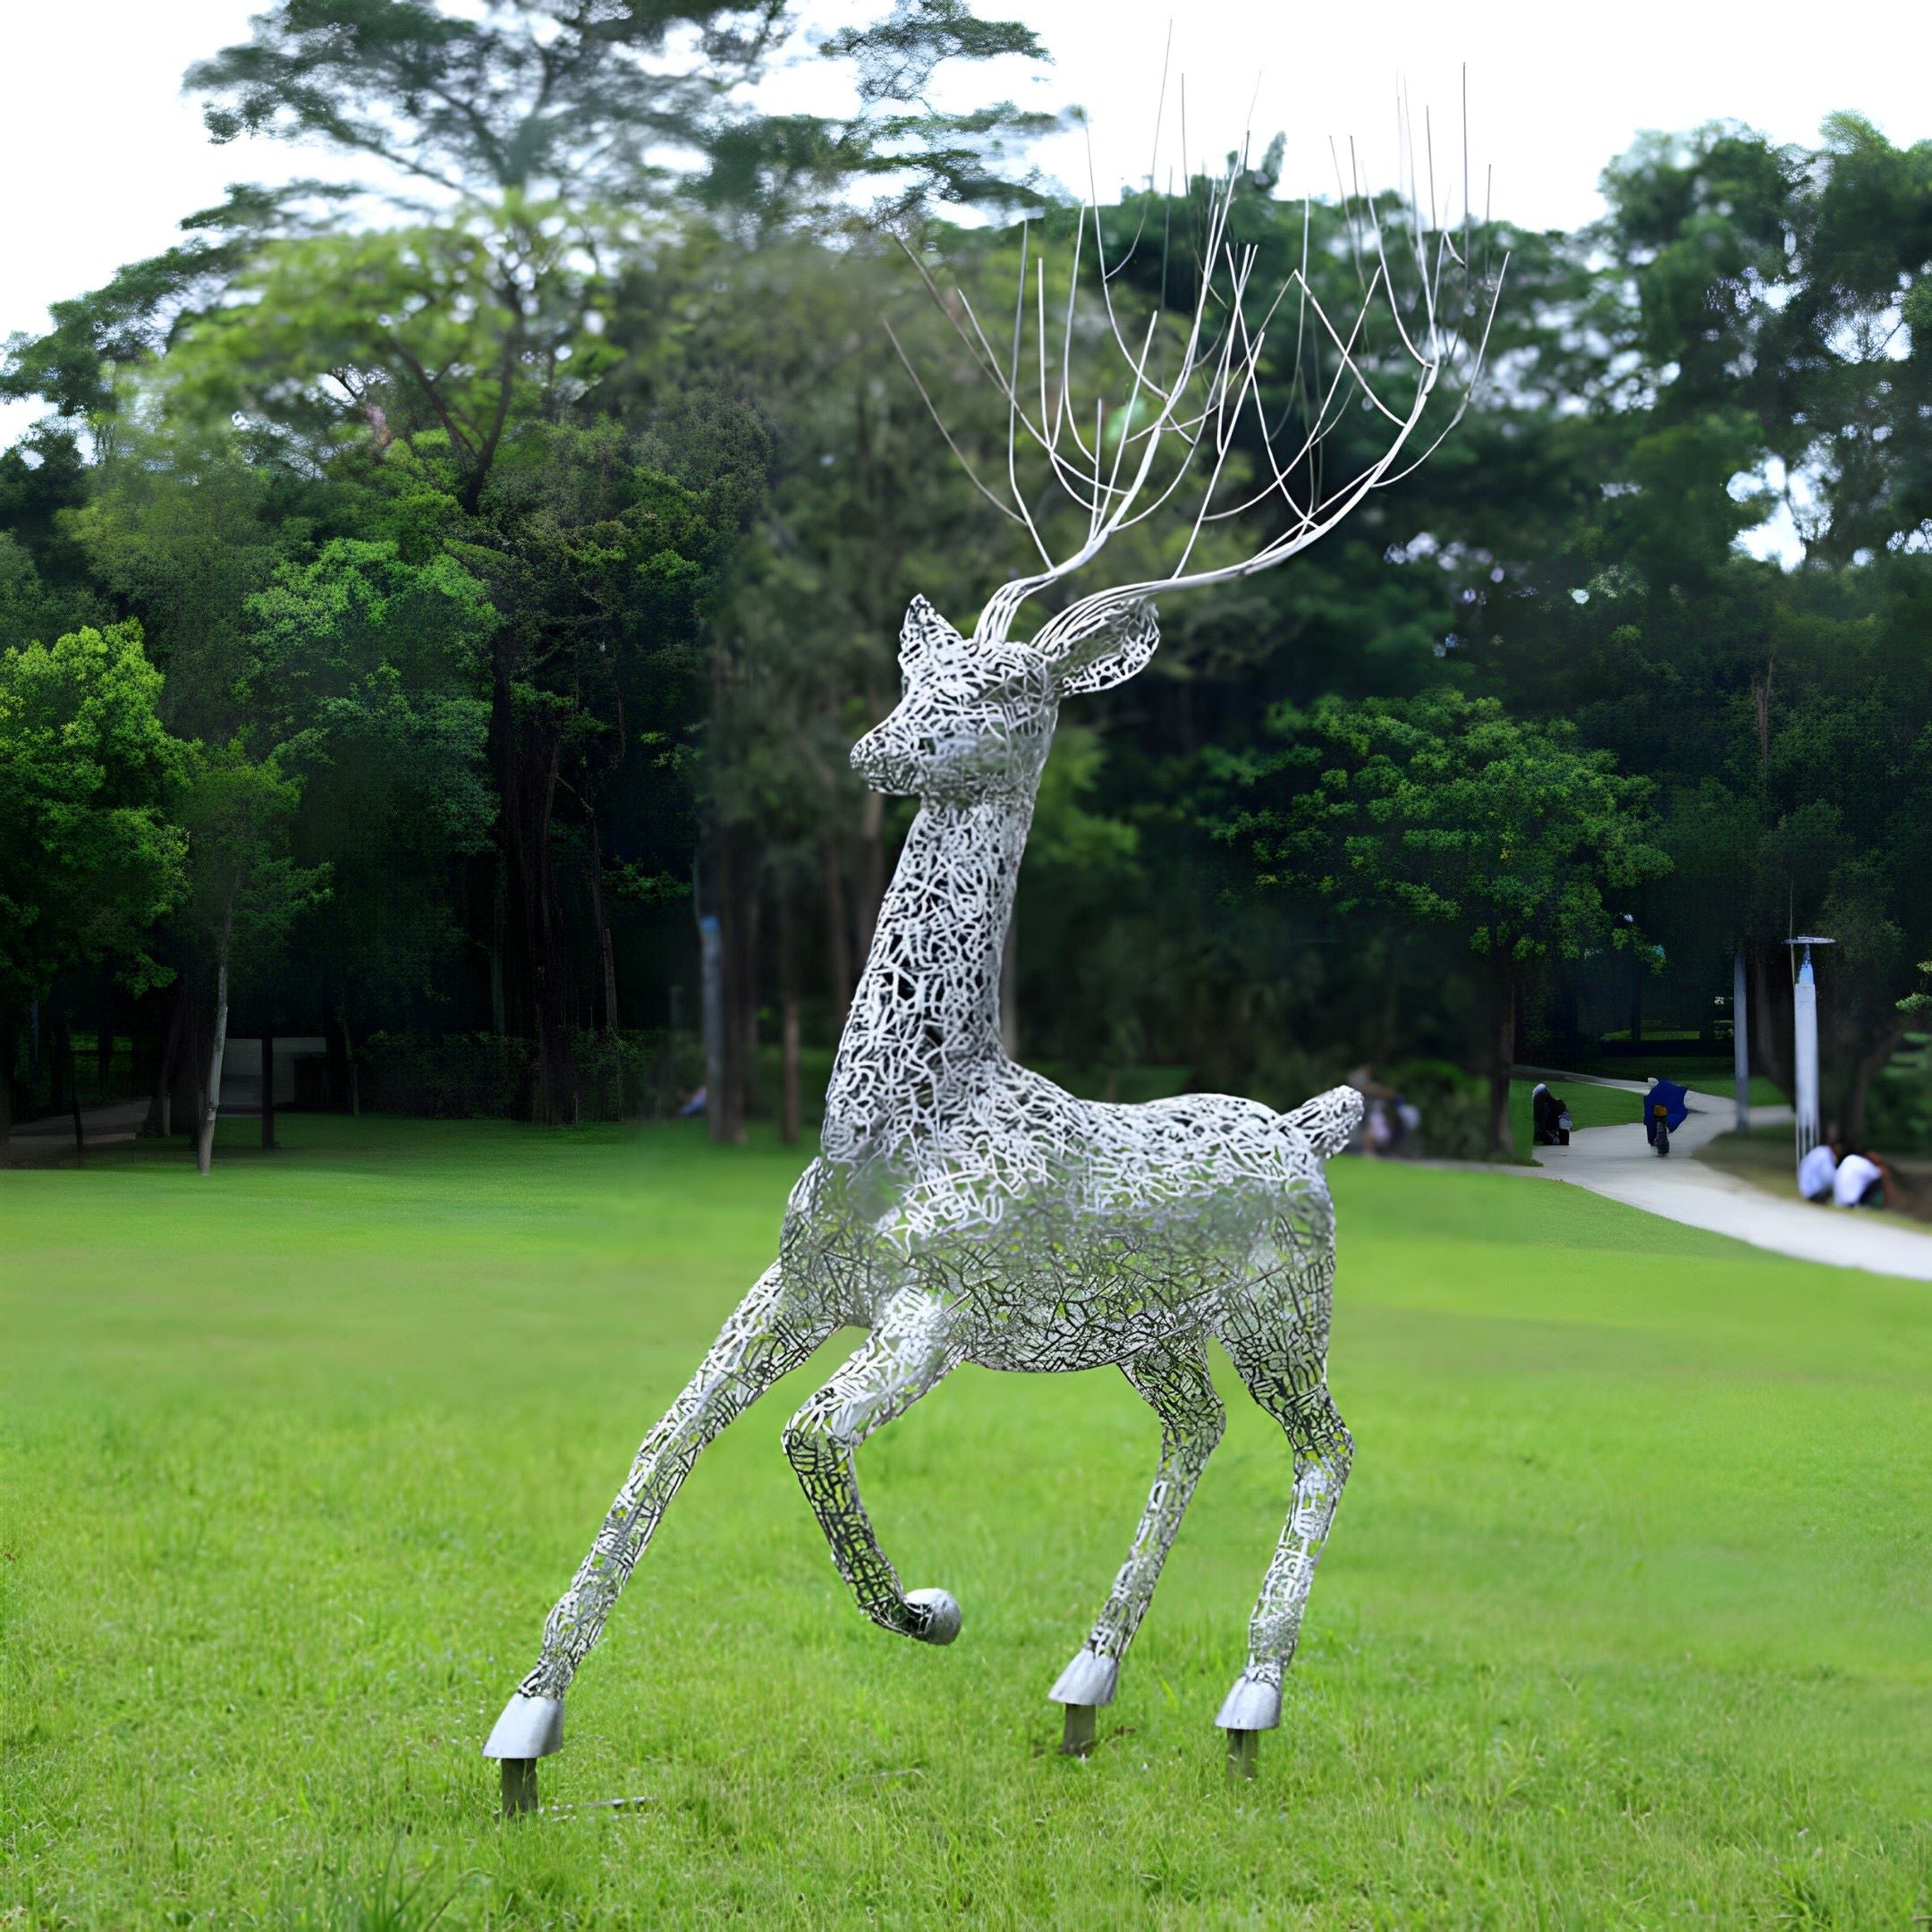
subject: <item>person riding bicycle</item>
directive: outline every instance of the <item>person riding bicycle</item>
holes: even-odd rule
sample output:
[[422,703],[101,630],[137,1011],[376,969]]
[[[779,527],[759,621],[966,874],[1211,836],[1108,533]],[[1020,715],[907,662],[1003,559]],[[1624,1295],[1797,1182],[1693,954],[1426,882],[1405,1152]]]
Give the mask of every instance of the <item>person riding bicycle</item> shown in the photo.
[[1675,1082],[1657,1078],[1643,1098],[1643,1117],[1648,1141],[1657,1155],[1667,1157],[1670,1148],[1670,1131],[1681,1126],[1688,1113],[1686,1090]]

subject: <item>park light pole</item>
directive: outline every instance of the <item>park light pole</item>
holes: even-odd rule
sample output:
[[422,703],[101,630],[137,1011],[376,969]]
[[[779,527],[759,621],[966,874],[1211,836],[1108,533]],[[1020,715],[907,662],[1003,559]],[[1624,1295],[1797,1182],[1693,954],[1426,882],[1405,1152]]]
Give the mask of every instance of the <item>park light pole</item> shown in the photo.
[[[1801,1164],[1819,1140],[1819,1069],[1816,988],[1810,948],[1835,944],[1832,938],[1814,935],[1795,936],[1785,942],[1799,960],[1793,990],[1794,1038],[1794,1097],[1796,1118],[1796,1158]],[[1801,959],[1795,952],[1802,947]]]

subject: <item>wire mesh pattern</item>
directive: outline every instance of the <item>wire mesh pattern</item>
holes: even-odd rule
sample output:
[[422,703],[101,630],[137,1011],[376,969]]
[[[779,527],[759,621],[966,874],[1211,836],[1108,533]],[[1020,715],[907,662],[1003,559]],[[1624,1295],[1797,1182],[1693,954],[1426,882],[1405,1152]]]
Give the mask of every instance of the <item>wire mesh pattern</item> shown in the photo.
[[[1387,305],[1407,401],[1385,404],[1360,348],[1363,325],[1337,329],[1313,299],[1305,267],[1254,313],[1254,255],[1227,242],[1233,171],[1209,201],[1193,313],[1130,337],[1112,304],[1097,214],[1089,220],[1105,325],[1076,329],[1071,294],[1059,367],[1049,383],[1044,274],[1036,278],[1039,402],[1018,372],[1029,299],[1024,273],[1012,358],[1002,366],[974,318],[969,330],[1010,407],[1004,505],[1028,530],[1043,567],[995,592],[969,639],[917,598],[901,631],[902,700],[852,750],[853,766],[873,788],[920,801],[879,914],[829,1085],[820,1152],[792,1191],[775,1262],[732,1316],[694,1377],[645,1442],[580,1570],[548,1619],[539,1659],[485,1749],[513,1761],[561,1742],[561,1699],[704,1444],[843,1326],[867,1339],[784,1428],[784,1447],[859,1609],[885,1630],[940,1644],[958,1634],[960,1607],[944,1589],[905,1590],[869,1524],[855,1472],[860,1445],[964,1362],[1005,1370],[1063,1373],[1116,1364],[1160,1421],[1160,1459],[1132,1544],[1087,1639],[1050,1693],[1081,1710],[1106,1704],[1224,1415],[1208,1373],[1206,1343],[1221,1343],[1250,1395],[1281,1424],[1293,1454],[1293,1498],[1250,1623],[1248,1659],[1217,1720],[1243,1739],[1279,1723],[1282,1684],[1352,1460],[1352,1441],[1326,1387],[1335,1231],[1324,1167],[1361,1120],[1361,1096],[1340,1087],[1284,1115],[1249,1099],[1197,1094],[1128,1106],[1079,1099],[1011,1060],[1000,1046],[999,970],[1035,800],[1063,699],[1118,685],[1147,666],[1159,640],[1153,596],[1247,574],[1292,556],[1419,457],[1405,453],[1445,373],[1481,360],[1445,321],[1443,273],[1470,259],[1451,234],[1414,225],[1419,294],[1405,323],[1377,226],[1363,306]],[[1009,635],[1020,610],[1206,472],[1189,536],[1165,573],[1070,601],[1022,643]],[[1243,416],[1258,410],[1267,319],[1298,290],[1301,321],[1333,346],[1331,380],[1308,388],[1298,445],[1284,454],[1267,433],[1233,462]],[[1072,413],[1073,343],[1097,337],[1126,356],[1130,403],[1111,442],[1103,410],[1088,439]],[[1249,555],[1204,567],[1191,561],[1238,471],[1242,513],[1272,496],[1286,507],[1285,525]],[[1362,470],[1338,482],[1315,461],[1326,432],[1358,401],[1388,421],[1387,445]],[[1085,527],[1056,556],[1021,483],[1019,449],[1030,440],[1054,482],[1085,510]]]

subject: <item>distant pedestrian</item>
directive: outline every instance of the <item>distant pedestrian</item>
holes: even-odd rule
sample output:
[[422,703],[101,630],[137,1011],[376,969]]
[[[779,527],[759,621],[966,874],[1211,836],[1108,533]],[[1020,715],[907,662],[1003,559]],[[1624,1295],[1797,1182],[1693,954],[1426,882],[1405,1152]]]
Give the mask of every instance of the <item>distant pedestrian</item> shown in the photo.
[[1799,1165],[1797,1177],[1800,1194],[1809,1201],[1822,1202],[1832,1199],[1839,1165],[1839,1149],[1835,1142],[1821,1141],[1807,1153]]
[[1884,1202],[1884,1176],[1882,1168],[1865,1154],[1849,1152],[1838,1164],[1833,1191],[1835,1203],[1843,1208],[1881,1207]]

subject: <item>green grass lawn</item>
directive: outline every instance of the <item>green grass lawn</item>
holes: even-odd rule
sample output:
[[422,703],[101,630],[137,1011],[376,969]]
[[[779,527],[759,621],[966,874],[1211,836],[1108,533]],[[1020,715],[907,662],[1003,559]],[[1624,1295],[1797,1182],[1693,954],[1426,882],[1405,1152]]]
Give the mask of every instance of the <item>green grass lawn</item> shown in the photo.
[[1063,1759],[1046,1689],[1081,1637],[1124,1550],[1155,1457],[1155,1426],[1117,1374],[1013,1378],[967,1369],[867,1447],[861,1464],[880,1533],[910,1584],[945,1583],[963,1601],[965,1635],[947,1651],[891,1640],[852,1610],[776,1445],[781,1421],[829,1368],[839,1343],[730,1432],[699,1466],[572,1695],[566,1751],[544,1766],[548,1801],[643,1796],[643,1808],[500,1823],[481,1741],[642,1436],[768,1253],[797,1156],[767,1144],[723,1155],[682,1127],[579,1131],[286,1116],[282,1155],[249,1152],[250,1121],[206,1182],[175,1151],[96,1156],[85,1170],[0,1174],[0,1926],[422,1928],[751,1925],[1904,1926],[1932,1909],[1932,1303],[1924,1286],[1787,1262],[1528,1177],[1337,1162],[1343,1246],[1331,1379],[1360,1449],[1278,1733],[1252,1785],[1229,1785],[1214,1719],[1288,1495],[1284,1445],[1240,1394],[1090,1762]]
[[[1661,1075],[1687,1087],[1724,1097],[1734,1091],[1734,1063],[1728,1052],[1721,1055],[1657,1055],[1648,1056],[1584,1056],[1576,1063],[1574,1072],[1618,1080],[1641,1080]],[[1789,1104],[1791,1096],[1765,1075],[1756,1074],[1750,1079],[1750,1099],[1753,1105],[1771,1106]]]

